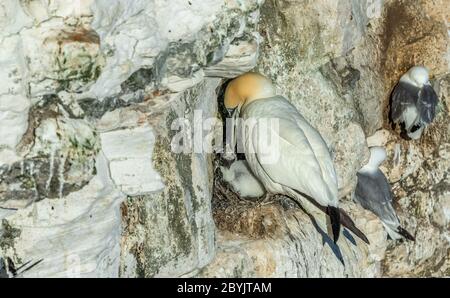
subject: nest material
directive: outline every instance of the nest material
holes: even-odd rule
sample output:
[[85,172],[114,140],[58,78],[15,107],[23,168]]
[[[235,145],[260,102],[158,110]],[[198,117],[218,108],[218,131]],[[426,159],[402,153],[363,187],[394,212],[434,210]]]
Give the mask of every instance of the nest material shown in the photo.
[[283,197],[277,196],[272,196],[255,199],[248,199],[242,198],[229,187],[228,183],[223,180],[220,168],[220,159],[218,156],[215,161],[213,197],[212,201],[213,217],[217,228],[221,231],[226,231],[248,237],[254,239],[269,238],[273,237],[281,231],[282,226],[284,226],[284,207],[282,203]]

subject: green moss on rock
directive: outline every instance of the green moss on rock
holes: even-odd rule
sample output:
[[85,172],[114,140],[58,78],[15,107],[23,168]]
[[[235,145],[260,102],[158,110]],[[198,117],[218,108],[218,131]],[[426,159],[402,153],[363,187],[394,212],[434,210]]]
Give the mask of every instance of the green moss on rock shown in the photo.
[[14,251],[14,243],[16,238],[20,237],[21,233],[21,230],[16,228],[12,227],[6,219],[2,219],[2,228],[3,232],[0,238],[0,247],[2,251],[5,251],[9,249],[13,249]]

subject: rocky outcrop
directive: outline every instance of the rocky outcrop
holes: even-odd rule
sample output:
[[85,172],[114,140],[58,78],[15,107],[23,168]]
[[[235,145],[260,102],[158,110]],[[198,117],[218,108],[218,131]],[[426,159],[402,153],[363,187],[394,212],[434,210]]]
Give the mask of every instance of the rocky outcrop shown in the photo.
[[[445,1],[363,0],[316,1],[298,0],[269,0],[143,1],[139,0],[37,1],[5,0],[0,6],[0,135],[0,276],[10,264],[16,268],[28,262],[36,265],[20,274],[26,277],[113,277],[206,276],[210,277],[355,276],[449,276],[449,104],[449,9]],[[220,148],[222,139],[217,100],[222,82],[252,69],[258,70],[273,80],[279,93],[287,97],[324,137],[333,155],[339,178],[339,189],[342,205],[367,235],[371,243],[367,246],[347,232],[335,246],[308,216],[285,198],[278,197],[269,203],[240,200],[222,180],[213,148]],[[423,64],[431,70],[434,86],[441,98],[437,118],[419,141],[402,140],[388,122],[389,94],[402,73],[415,64]],[[385,145],[389,156],[382,169],[392,183],[396,198],[396,208],[404,225],[417,239],[416,243],[388,241],[379,219],[351,201],[356,181],[355,173],[367,161],[369,145]]]
[[[27,262],[41,262],[22,275],[29,276],[162,276],[187,274],[206,265],[215,254],[215,230],[211,214],[211,158],[203,152],[176,154],[170,149],[177,127],[171,128],[176,119],[182,118],[190,124],[215,115],[217,111],[215,89],[220,83],[219,77],[232,77],[255,67],[258,46],[258,35],[255,29],[258,18],[259,1],[172,1],[168,4],[157,1],[87,1],[68,3],[64,1],[25,1],[9,0],[0,5],[2,35],[0,37],[3,86],[0,92],[0,217],[2,221],[1,258],[16,267]],[[203,111],[200,120],[193,113],[197,110]]]

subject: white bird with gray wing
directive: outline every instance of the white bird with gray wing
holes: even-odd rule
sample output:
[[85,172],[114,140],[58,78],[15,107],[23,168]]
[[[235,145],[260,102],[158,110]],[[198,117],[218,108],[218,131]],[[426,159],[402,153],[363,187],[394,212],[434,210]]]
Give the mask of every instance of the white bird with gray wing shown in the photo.
[[432,122],[436,114],[436,106],[438,102],[438,97],[431,85],[429,81],[429,74],[427,68],[420,66],[414,66],[406,73],[402,77],[392,92],[390,117],[394,123],[402,125],[402,129],[410,139],[419,139],[425,127]]
[[409,240],[414,241],[414,237],[407,231],[401,227],[398,217],[393,206],[393,194],[389,182],[379,167],[386,157],[386,150],[382,147],[371,147],[370,149],[371,155],[368,164],[361,168],[357,174],[357,186],[355,192],[355,199],[366,209],[378,216],[390,237],[395,240],[400,239],[402,236]]

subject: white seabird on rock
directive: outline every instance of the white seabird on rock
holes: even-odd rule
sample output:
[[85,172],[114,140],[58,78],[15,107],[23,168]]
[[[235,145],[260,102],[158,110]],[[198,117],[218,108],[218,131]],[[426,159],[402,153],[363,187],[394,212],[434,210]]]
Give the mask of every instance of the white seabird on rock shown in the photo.
[[340,233],[340,224],[344,225],[367,243],[367,238],[354,224],[350,218],[342,209],[338,208],[338,195],[337,178],[333,162],[326,144],[320,134],[309,124],[292,104],[282,96],[277,96],[274,87],[269,79],[257,73],[247,73],[238,77],[229,83],[225,92],[224,102],[227,109],[235,109],[243,121],[242,138],[245,156],[251,170],[269,193],[285,195],[293,199],[308,211],[316,212],[318,208],[329,216],[334,242],[338,240]]
[[431,85],[429,81],[429,74],[427,68],[420,66],[413,66],[408,72],[403,75],[393,91],[391,101],[391,118],[394,123],[402,125],[402,129],[410,139],[419,139],[425,127],[433,121],[436,113],[436,106],[438,102],[438,97]]
[[266,193],[264,187],[261,183],[253,174],[249,168],[247,162],[243,160],[238,160],[233,162],[229,168],[223,166],[219,167],[222,173],[223,180],[230,184],[232,188],[240,197],[249,198],[257,198],[262,196]]
[[392,203],[393,195],[389,182],[383,173],[379,168],[380,164],[386,159],[386,150],[382,147],[371,147],[370,150],[371,155],[368,164],[361,168],[357,174],[357,185],[355,193],[355,199],[366,209],[372,212],[379,217],[388,234],[392,239],[397,240],[403,237],[414,242],[414,237],[407,231],[401,227],[399,220]]

